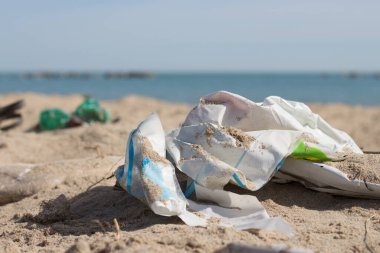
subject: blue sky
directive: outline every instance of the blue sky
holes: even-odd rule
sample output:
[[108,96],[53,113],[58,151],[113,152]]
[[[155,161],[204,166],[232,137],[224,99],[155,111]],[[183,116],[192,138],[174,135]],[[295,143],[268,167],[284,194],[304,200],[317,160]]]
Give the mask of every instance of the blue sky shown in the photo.
[[10,1],[0,0],[0,70],[5,71],[32,70],[141,70],[164,71],[336,71],[347,71],[351,70],[366,71],[380,70],[380,1],[323,0],[253,1],[244,0],[224,1],[195,0],[187,1],[178,0],[156,1],[152,0],[120,1],[40,0]]

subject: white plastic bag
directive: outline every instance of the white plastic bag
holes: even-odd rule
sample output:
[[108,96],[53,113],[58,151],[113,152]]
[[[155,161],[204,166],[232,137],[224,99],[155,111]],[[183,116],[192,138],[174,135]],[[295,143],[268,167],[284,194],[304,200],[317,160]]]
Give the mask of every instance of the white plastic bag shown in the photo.
[[[118,169],[115,174],[120,185],[131,194],[149,205],[155,213],[168,216],[177,215],[188,225],[197,226],[205,226],[210,220],[217,221],[218,225],[244,229],[256,228],[277,231],[292,235],[291,228],[286,222],[279,218],[270,218],[256,197],[249,195],[240,195],[223,190],[224,186],[231,183],[252,191],[258,190],[272,178],[281,183],[297,181],[314,190],[350,196],[380,198],[380,185],[356,179],[352,180],[332,165],[327,165],[322,162],[343,160],[348,151],[362,156],[362,152],[349,135],[332,127],[319,116],[315,114],[303,103],[287,101],[278,97],[269,97],[262,103],[256,103],[238,95],[222,91],[202,98],[200,103],[190,112],[181,128],[171,131],[165,137],[158,115],[151,115],[131,133],[127,146],[125,166]],[[173,164],[188,176],[188,186],[183,195],[176,178]],[[194,192],[198,201],[187,200]],[[173,165],[165,157],[165,148],[169,155]]]
[[[233,227],[237,229],[264,229],[282,232],[290,236],[292,235],[290,226],[285,222],[279,218],[270,218],[263,207],[254,196],[240,196],[236,194],[226,192],[222,190],[212,191],[206,188],[194,184],[199,199],[211,201],[219,205],[225,197],[223,206],[217,206],[209,203],[207,204],[197,203],[190,200],[186,200],[180,188],[176,178],[173,165],[164,157],[165,153],[165,144],[164,133],[161,124],[157,115],[153,114],[140,124],[131,134],[128,142],[126,159],[124,166],[118,168],[114,173],[120,186],[131,194],[145,203],[157,214],[167,216],[177,215],[187,224],[193,226],[206,226],[209,220],[217,220],[218,225],[222,226]],[[238,200],[233,196],[239,196]]]

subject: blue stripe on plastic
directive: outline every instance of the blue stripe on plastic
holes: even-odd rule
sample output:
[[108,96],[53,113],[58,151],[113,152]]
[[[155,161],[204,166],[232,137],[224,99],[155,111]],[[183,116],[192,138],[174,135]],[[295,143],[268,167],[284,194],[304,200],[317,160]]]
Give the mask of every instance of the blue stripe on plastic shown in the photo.
[[165,182],[163,176],[162,168],[156,166],[155,162],[153,162],[149,159],[148,158],[144,158],[142,162],[141,171],[142,169],[143,177],[144,177],[160,188],[161,192],[161,194],[160,198],[163,200],[167,199],[174,198],[174,193]]
[[276,171],[279,171],[283,164],[284,164],[285,160],[284,158],[283,161],[282,159],[276,167]]
[[235,166],[235,168],[238,168],[240,164],[245,156],[247,152],[246,150],[245,150],[240,158]]
[[133,137],[137,129],[136,129],[134,130],[133,130],[130,136],[129,144],[129,148],[128,155],[129,153],[128,159],[129,157],[128,166],[127,183],[127,190],[130,194],[131,192],[132,172],[134,159],[134,150]]
[[237,174],[235,173],[234,172],[233,177],[234,179],[240,187],[244,187],[245,185],[239,178]]
[[188,198],[192,195],[195,190],[195,184],[193,180],[186,190],[184,194],[186,198]]

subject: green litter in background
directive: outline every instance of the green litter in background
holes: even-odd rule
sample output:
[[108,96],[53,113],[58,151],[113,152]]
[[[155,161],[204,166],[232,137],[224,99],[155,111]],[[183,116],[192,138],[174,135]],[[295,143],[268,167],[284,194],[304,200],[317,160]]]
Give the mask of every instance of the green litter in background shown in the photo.
[[105,123],[110,121],[111,116],[108,110],[100,107],[100,106],[99,102],[95,99],[90,98],[88,99],[87,99],[77,107],[74,113],[76,115],[84,121],[89,123],[98,121],[99,122]]
[[45,110],[40,113],[39,123],[40,129],[44,131],[48,130],[61,129],[66,128],[67,125],[70,120],[70,115],[62,110],[58,108],[52,108],[54,109],[49,109]]
[[45,110],[40,113],[39,126],[41,131],[45,131],[65,128],[70,127],[70,122],[74,122],[79,120],[79,126],[82,122],[80,121],[89,123],[96,122],[106,123],[110,121],[111,117],[110,112],[106,109],[101,107],[99,102],[95,99],[91,98],[88,98],[78,106],[72,115],[58,108],[54,108]]

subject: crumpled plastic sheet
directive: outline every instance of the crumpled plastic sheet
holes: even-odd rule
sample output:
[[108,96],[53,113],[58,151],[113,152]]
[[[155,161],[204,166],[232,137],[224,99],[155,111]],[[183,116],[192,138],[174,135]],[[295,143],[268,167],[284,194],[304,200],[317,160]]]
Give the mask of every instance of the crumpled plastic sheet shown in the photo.
[[[323,164],[324,161],[338,161],[344,159],[344,152],[363,153],[348,134],[332,127],[318,115],[313,113],[305,104],[286,100],[279,97],[268,97],[261,103],[256,103],[238,95],[224,91],[220,91],[202,98],[199,103],[188,115],[182,126],[165,134],[158,116],[154,113],[141,123],[130,135],[127,145],[125,165],[118,168],[115,173],[119,185],[131,194],[145,203],[158,215],[170,216],[177,215],[187,224],[193,226],[206,226],[210,222],[227,227],[232,227],[238,230],[261,229],[280,232],[293,237],[291,226],[280,217],[270,217],[264,208],[255,196],[238,194],[224,190],[224,186],[230,183],[252,191],[258,190],[273,178],[275,182],[283,183],[297,181],[314,190],[349,196],[380,198],[380,185],[358,180],[350,180],[344,173],[333,167]],[[182,192],[175,174],[176,167],[188,177],[186,190]],[[188,198],[195,193],[197,202]]]

